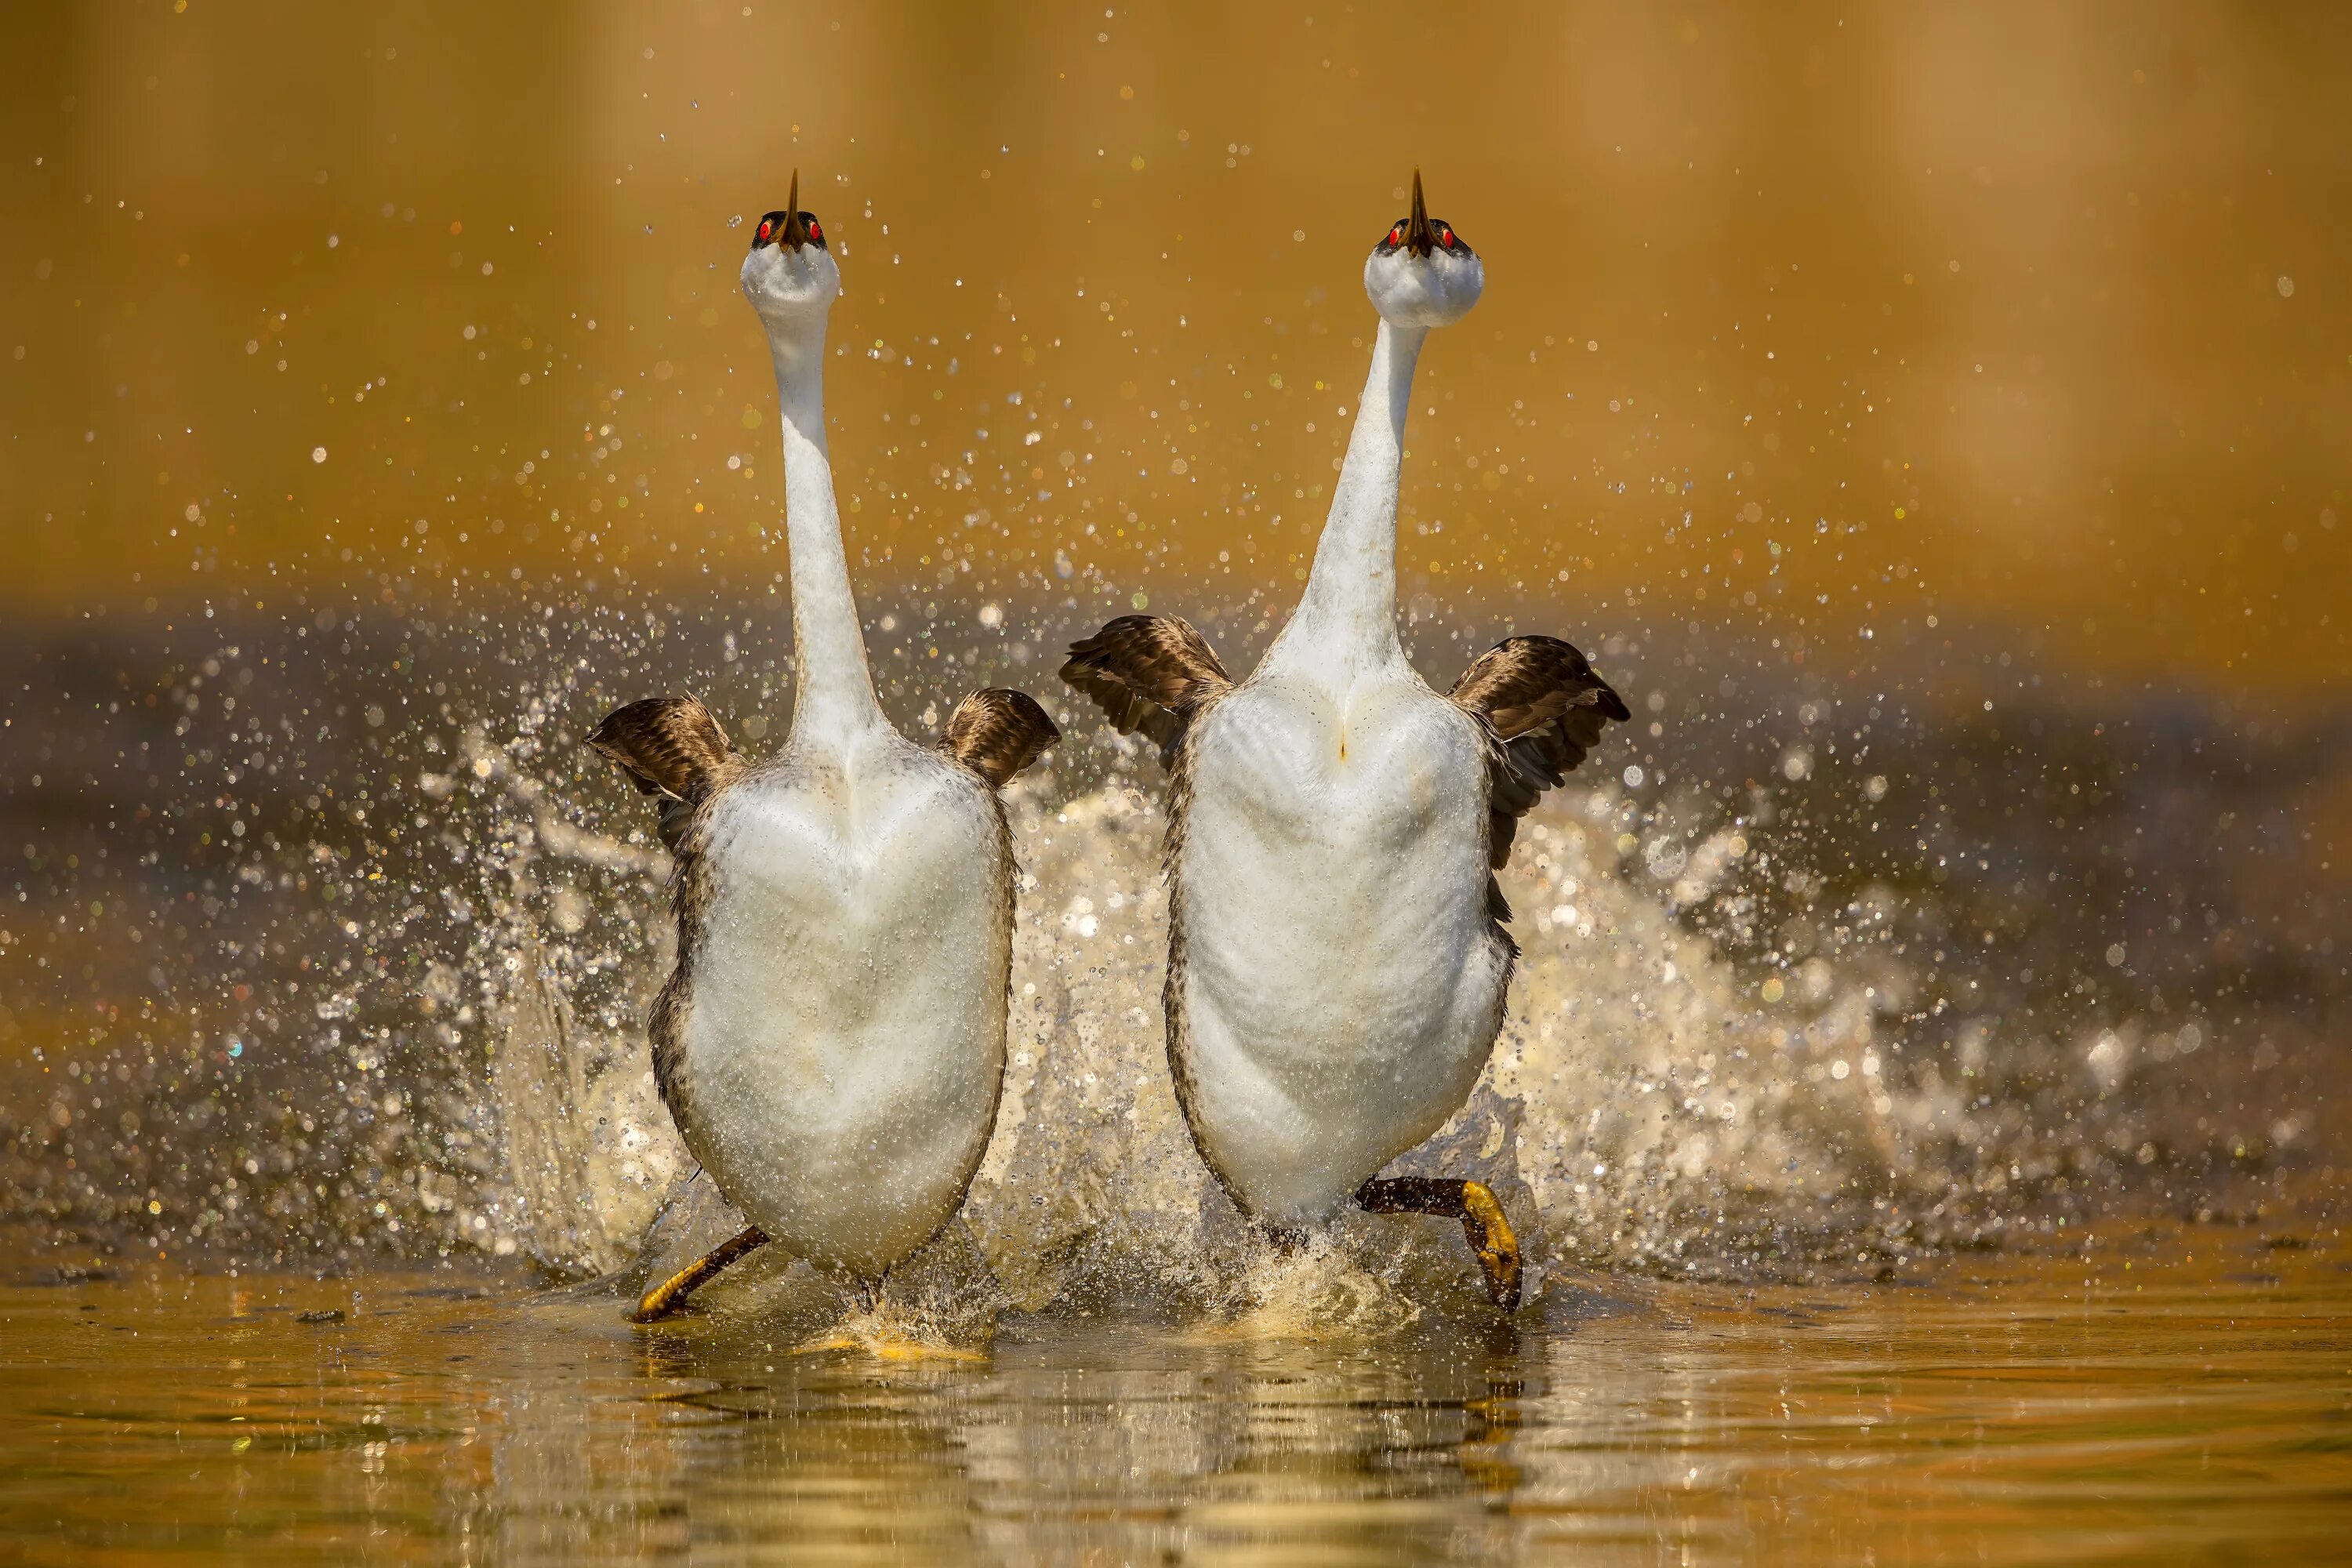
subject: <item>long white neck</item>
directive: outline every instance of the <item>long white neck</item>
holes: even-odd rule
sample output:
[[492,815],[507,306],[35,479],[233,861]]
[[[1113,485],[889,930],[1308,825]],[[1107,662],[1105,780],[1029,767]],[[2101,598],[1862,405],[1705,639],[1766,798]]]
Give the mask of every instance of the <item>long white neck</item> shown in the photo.
[[1376,334],[1370,372],[1303,599],[1266,657],[1266,663],[1307,661],[1360,667],[1400,666],[1405,663],[1395,624],[1395,542],[1402,441],[1415,364],[1429,329],[1394,326],[1383,320]]
[[886,722],[877,703],[848,573],[824,431],[822,384],[825,321],[820,316],[805,326],[769,330],[782,415],[786,517],[797,672],[793,740],[840,744]]

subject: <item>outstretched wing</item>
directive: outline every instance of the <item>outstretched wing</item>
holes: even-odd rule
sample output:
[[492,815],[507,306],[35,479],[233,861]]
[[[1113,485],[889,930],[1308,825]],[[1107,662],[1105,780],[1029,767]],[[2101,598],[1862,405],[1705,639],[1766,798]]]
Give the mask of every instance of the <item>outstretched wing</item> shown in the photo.
[[745,765],[711,714],[697,698],[688,697],[640,700],[614,711],[586,739],[586,744],[620,765],[642,794],[658,797],[660,837],[674,855],[693,813],[709,795],[739,774]]
[[967,695],[950,717],[943,739],[943,750],[993,787],[1002,787],[1059,740],[1061,733],[1039,704],[1025,692],[1009,689],[984,689]]
[[1181,617],[1135,615],[1118,617],[1092,637],[1074,644],[1059,677],[1095,700],[1120,733],[1142,732],[1160,746],[1163,763],[1171,762],[1192,718],[1232,687],[1232,680],[1202,635]]
[[1556,637],[1531,636],[1506,639],[1475,660],[1450,693],[1451,700],[1481,721],[1492,738],[1488,766],[1491,812],[1490,864],[1497,869],[1507,863],[1517,818],[1531,809],[1545,790],[1558,786],[1596,743],[1607,721],[1625,721],[1632,716],[1619,695],[1594,671],[1578,648]]

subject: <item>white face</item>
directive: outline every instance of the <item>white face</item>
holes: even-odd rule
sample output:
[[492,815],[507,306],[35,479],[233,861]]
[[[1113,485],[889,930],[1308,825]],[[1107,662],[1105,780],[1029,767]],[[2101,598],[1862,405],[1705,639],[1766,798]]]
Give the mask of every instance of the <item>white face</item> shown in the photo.
[[841,291],[840,272],[826,247],[823,229],[813,216],[802,210],[799,224],[787,232],[786,213],[771,213],[762,218],[740,271],[743,292],[771,331],[793,331],[822,319]]
[[1428,328],[1446,326],[1461,319],[1476,304],[1484,287],[1483,262],[1444,220],[1428,218],[1422,205],[1416,174],[1413,213],[1392,226],[1367,259],[1364,277],[1367,292],[1382,319],[1394,325]]
[[1476,304],[1483,289],[1483,263],[1473,253],[1456,256],[1435,251],[1424,258],[1402,250],[1387,254],[1376,252],[1366,262],[1364,286],[1380,316],[1395,325],[1431,328],[1449,325],[1460,320]]

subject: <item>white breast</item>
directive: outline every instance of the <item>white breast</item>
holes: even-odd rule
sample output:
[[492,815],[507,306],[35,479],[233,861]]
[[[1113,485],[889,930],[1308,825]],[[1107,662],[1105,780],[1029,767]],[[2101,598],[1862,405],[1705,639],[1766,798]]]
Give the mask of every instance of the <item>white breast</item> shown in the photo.
[[1498,1030],[1509,963],[1486,916],[1485,748],[1474,721],[1415,679],[1369,676],[1347,692],[1334,692],[1307,676],[1258,677],[1213,709],[1191,741],[1192,793],[1173,894],[1181,928],[1180,1061],[1196,1134],[1226,1185],[1253,1214],[1277,1224],[1326,1218],[1367,1178],[1444,1125],[1472,1089]]
[[1003,1076],[1009,963],[1009,850],[995,804],[978,779],[890,734],[838,759],[787,756],[731,789],[714,805],[708,855],[712,893],[697,941],[681,1053],[689,1145],[736,1205],[789,1249],[872,1279],[936,1234],[957,1209],[992,1129]]

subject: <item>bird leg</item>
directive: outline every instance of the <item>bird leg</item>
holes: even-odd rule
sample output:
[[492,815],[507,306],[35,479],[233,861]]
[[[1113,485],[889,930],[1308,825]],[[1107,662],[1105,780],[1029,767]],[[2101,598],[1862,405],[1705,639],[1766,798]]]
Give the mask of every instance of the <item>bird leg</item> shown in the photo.
[[681,1311],[691,1293],[737,1260],[770,1242],[768,1235],[759,1226],[750,1226],[645,1293],[630,1321],[641,1324],[660,1321]]
[[1367,1180],[1354,1194],[1360,1207],[1370,1213],[1418,1213],[1458,1219],[1476,1257],[1492,1300],[1507,1311],[1517,1309],[1522,1270],[1517,1243],[1498,1200],[1486,1184],[1475,1181],[1442,1178],[1402,1177]]

